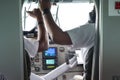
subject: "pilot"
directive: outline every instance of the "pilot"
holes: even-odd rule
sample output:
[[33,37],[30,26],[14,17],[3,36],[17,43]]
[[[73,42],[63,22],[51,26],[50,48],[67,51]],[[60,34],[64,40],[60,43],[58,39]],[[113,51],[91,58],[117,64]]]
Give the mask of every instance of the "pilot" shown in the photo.
[[29,39],[25,37],[24,38],[24,49],[25,47],[24,56],[24,80],[30,80],[31,70],[31,69],[30,65],[31,67],[30,58],[36,57],[34,56],[39,52],[41,52],[47,49],[48,49],[48,44],[49,46],[48,39],[48,33],[47,33],[45,28],[44,25],[40,10],[39,9],[35,9],[32,11],[27,11],[27,12],[31,17],[36,18],[38,23],[38,28],[37,26],[38,30],[38,35],[37,39]]
[[48,47],[48,43],[49,45],[48,40],[48,33],[47,33],[45,28],[44,25],[41,14],[42,13],[38,10],[40,9],[35,9],[32,11],[27,11],[28,14],[32,17],[37,19],[38,25],[38,35],[37,39],[32,39],[32,40],[25,37],[24,36],[25,49],[27,50],[31,57],[34,57],[37,52],[40,52],[46,50]]
[[82,80],[91,80],[91,76],[92,64],[92,60],[93,52],[89,52],[89,50],[93,49],[91,50],[93,51],[94,44],[95,38],[95,18],[96,20],[95,6],[94,9],[90,12],[89,16],[90,14],[90,20],[86,24],[82,26],[78,26],[77,28],[70,30],[64,32],[64,30],[63,32],[61,28],[60,30],[60,27],[55,23],[50,11],[51,4],[49,0],[39,0],[40,7],[39,5],[39,7],[42,14],[43,20],[45,24],[45,28],[46,27],[49,34],[51,38],[56,44],[67,45],[72,45],[71,49],[72,48],[77,49],[75,48],[80,48],[82,53],[81,54],[83,55],[84,63],[84,76],[83,74],[84,79]]

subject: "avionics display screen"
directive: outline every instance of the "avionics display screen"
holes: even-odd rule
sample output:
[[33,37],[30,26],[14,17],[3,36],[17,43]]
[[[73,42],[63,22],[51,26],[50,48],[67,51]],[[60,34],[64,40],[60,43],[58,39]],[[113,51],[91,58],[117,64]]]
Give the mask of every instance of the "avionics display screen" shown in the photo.
[[43,52],[43,56],[44,58],[55,57],[57,56],[57,48],[55,47],[49,47],[48,49]]
[[55,63],[55,59],[46,59],[46,65],[50,65],[53,64],[54,65]]

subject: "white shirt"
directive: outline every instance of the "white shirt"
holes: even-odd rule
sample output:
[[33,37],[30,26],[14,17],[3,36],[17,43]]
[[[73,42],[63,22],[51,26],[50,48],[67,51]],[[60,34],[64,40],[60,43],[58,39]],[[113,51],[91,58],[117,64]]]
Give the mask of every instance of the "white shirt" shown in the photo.
[[[38,41],[33,39],[29,39],[25,37],[24,38],[24,47],[25,49],[28,53],[30,57],[35,57],[36,53],[37,55],[39,43]],[[37,75],[31,72],[30,79],[31,80],[40,80],[40,76]]]
[[83,57],[83,61],[85,61],[85,59],[86,55],[91,47],[93,47],[94,43],[95,35],[95,24],[93,23],[88,23],[84,25],[68,31],[67,32],[69,35],[71,39],[73,44],[72,47],[73,48],[75,49],[80,48],[81,49],[81,53]]
[[37,40],[31,39],[27,39],[29,38],[24,37],[24,47],[26,51],[27,51],[30,56],[31,57],[35,57],[35,55],[36,55],[38,51],[39,43]]

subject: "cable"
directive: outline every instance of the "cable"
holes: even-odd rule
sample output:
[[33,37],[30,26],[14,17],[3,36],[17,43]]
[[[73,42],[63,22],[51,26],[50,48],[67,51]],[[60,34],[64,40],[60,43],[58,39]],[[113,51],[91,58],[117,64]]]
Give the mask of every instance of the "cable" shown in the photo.
[[58,20],[58,25],[60,26],[59,18],[58,17],[59,5],[56,4],[56,2],[54,2],[53,5],[57,6],[57,9],[55,14],[52,14],[54,18],[55,15],[54,21],[55,19],[56,24]]

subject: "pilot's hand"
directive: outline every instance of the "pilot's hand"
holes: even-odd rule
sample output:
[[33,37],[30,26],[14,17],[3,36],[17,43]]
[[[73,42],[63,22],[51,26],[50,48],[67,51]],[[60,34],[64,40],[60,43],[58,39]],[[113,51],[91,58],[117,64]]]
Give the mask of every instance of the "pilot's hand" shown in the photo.
[[42,11],[47,8],[48,9],[52,8],[51,7],[51,5],[50,0],[39,0],[39,6],[41,11]]
[[27,12],[31,17],[35,18],[40,21],[44,20],[42,18],[41,11],[39,9],[35,9],[32,11],[27,11]]

